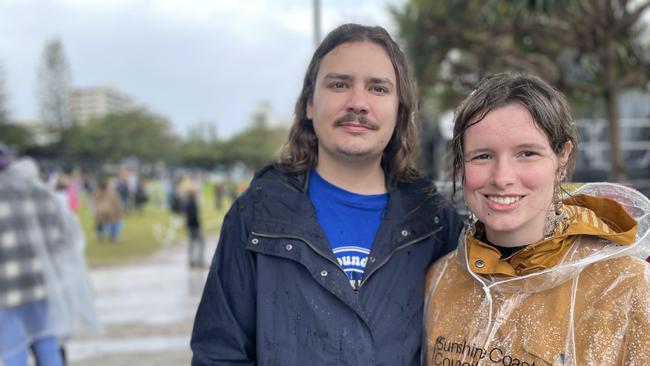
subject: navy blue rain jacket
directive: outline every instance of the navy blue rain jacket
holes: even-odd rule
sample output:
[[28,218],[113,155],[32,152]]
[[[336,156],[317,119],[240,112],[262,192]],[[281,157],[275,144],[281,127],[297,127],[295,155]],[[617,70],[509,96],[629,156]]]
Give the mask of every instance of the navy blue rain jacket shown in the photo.
[[462,224],[453,207],[425,180],[406,184],[400,183],[390,189],[388,207],[375,239],[359,289],[355,291],[337,261],[315,215],[315,210],[307,193],[307,175],[284,174],[268,166],[257,174],[246,193],[235,202],[224,219],[220,238],[196,316],[191,343],[193,354],[192,365],[297,365],[304,366],[337,365],[379,365],[394,366],[419,364],[422,328],[424,281],[425,273],[430,264],[455,248]]

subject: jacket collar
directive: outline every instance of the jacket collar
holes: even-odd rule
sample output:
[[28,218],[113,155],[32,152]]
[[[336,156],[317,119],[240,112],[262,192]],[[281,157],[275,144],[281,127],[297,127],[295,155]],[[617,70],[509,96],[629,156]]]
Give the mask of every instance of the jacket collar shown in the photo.
[[[435,197],[436,189],[432,179],[422,178],[413,182],[403,183],[399,183],[386,178],[386,185],[389,196],[389,206],[387,211],[390,212],[397,210],[403,216],[409,215],[421,208],[426,207],[428,202],[423,200],[423,194],[430,198]],[[252,185],[261,179],[278,180],[292,190],[299,192],[303,194],[307,194],[309,183],[309,172],[284,172],[274,164],[270,164],[258,171],[255,175]]]
[[[276,164],[270,164],[257,171],[254,178],[275,176],[276,177],[283,180],[294,189],[304,193],[307,193],[310,180],[310,176],[309,171],[295,172],[286,172]],[[389,175],[385,174],[386,179],[385,184],[389,192],[397,187],[397,183],[391,179]]]
[[[325,235],[317,221],[314,207],[307,194],[309,179],[309,173],[291,173],[283,172],[270,164],[256,174],[251,186],[254,204],[253,215],[254,231],[269,234],[300,238],[308,241],[320,251],[324,253],[332,252]],[[377,259],[388,255],[396,248],[410,241],[434,232],[439,225],[434,218],[444,201],[440,199],[431,180],[420,179],[414,182],[393,184],[388,192],[389,198],[385,216],[379,229],[372,250]]]

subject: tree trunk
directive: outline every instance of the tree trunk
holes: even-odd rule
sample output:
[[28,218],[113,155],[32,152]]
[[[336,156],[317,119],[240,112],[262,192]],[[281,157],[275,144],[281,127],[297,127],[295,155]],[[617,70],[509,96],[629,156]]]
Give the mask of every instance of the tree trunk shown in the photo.
[[606,49],[603,59],[603,68],[605,85],[604,96],[607,116],[609,124],[609,128],[611,163],[609,176],[609,180],[613,182],[624,182],[626,178],[623,162],[623,156],[620,144],[620,122],[618,106],[618,98],[619,92],[616,77],[616,65],[614,44],[610,41],[605,45]]

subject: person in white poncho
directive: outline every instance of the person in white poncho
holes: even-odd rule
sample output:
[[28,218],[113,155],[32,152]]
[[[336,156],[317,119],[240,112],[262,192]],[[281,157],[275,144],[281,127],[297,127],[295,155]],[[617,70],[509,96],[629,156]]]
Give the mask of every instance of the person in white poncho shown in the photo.
[[94,310],[83,256],[84,238],[79,223],[72,213],[58,201],[54,193],[39,181],[36,165],[30,159],[20,159],[12,163],[4,153],[4,166],[0,171],[0,358],[6,366],[28,365],[28,348],[33,350],[35,360],[39,366],[51,366],[62,365],[64,361],[60,349],[60,341],[71,335],[73,331],[84,329],[94,331],[101,329]]

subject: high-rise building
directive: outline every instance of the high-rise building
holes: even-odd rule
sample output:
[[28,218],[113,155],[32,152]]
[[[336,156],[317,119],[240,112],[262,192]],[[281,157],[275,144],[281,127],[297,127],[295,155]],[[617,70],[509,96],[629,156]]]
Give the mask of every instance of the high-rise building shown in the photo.
[[102,86],[103,87],[76,88],[71,90],[69,100],[71,118],[75,123],[84,124],[94,118],[100,118],[108,114],[125,112],[138,107],[134,102],[132,98],[112,87]]

